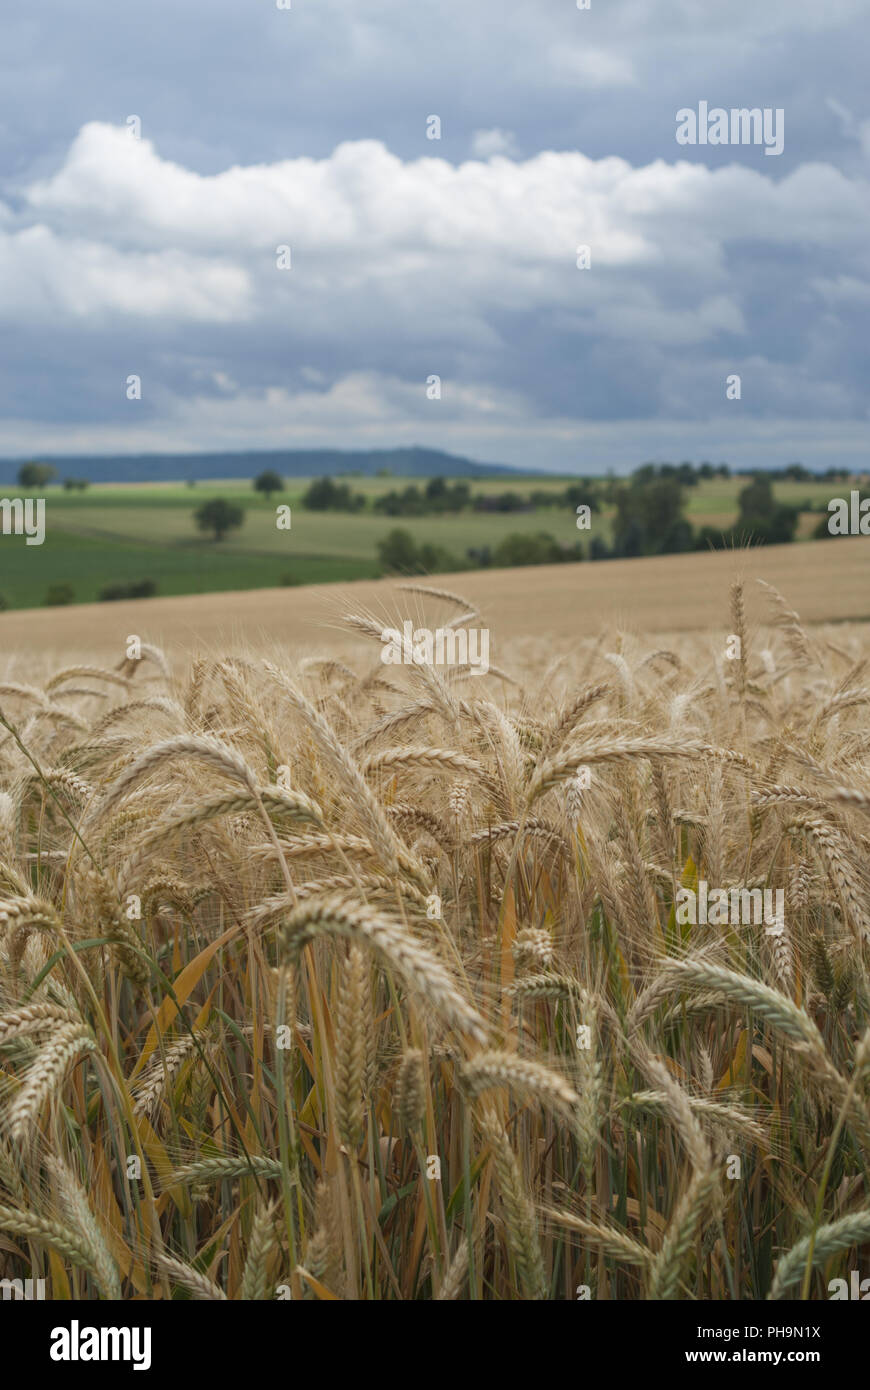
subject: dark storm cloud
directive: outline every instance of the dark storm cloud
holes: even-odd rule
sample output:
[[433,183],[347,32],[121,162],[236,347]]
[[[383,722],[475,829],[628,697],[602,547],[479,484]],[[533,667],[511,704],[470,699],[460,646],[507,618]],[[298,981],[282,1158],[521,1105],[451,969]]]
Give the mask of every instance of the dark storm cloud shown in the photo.
[[[1,452],[422,442],[542,467],[629,465],[648,455],[729,456],[736,462],[861,462],[866,421],[870,119],[864,71],[869,13],[866,0],[768,0],[768,4],[625,0],[580,11],[568,0],[521,3],[304,3],[284,12],[267,0],[133,6],[88,0],[72,9],[52,0],[7,22],[0,72],[0,280]],[[782,108],[784,153],[770,159],[759,146],[677,146],[675,112],[699,104]],[[143,377],[143,401],[127,402],[123,385],[131,372]],[[742,375],[742,401],[725,402],[725,375]],[[426,401],[425,378],[443,376],[443,400]],[[292,245],[293,270],[276,270],[276,246]],[[123,127],[129,116],[141,117],[143,141],[132,141]],[[442,140],[426,140],[426,116],[441,117]],[[592,246],[592,269],[575,268],[576,247]]]

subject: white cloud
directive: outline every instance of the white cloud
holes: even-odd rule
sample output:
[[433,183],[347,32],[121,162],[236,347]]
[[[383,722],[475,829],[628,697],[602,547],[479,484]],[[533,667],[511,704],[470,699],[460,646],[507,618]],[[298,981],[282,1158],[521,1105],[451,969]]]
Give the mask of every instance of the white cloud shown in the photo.
[[488,159],[494,156],[503,156],[514,159],[518,154],[516,138],[513,132],[497,128],[476,130],[472,137],[472,152],[474,156],[483,159]]
[[[821,165],[804,166],[782,179],[733,164],[713,171],[702,165],[660,160],[639,169],[616,157],[595,161],[576,151],[544,152],[526,160],[468,161],[458,166],[431,156],[403,162],[375,140],[341,144],[323,160],[304,158],[201,175],[162,158],[148,141],[133,141],[125,130],[92,122],[79,133],[58,172],[22,190],[31,225],[0,226],[0,315],[7,323],[54,317],[97,322],[112,314],[156,321],[281,325],[283,332],[321,345],[343,334],[345,347],[357,342],[362,363],[373,324],[380,341],[406,341],[415,314],[432,346],[433,371],[446,343],[471,355],[505,344],[499,322],[505,314],[552,313],[603,339],[645,338],[651,343],[687,344],[745,331],[740,288],[727,264],[734,245],[753,241],[781,247],[814,245],[854,260],[848,271],[857,279],[869,269],[863,228],[870,222],[870,184]],[[574,256],[582,243],[592,248],[592,270],[577,271]],[[293,269],[277,270],[276,247],[292,245]]]
[[715,169],[676,159],[635,167],[619,157],[591,160],[578,151],[546,151],[526,160],[467,161],[457,166],[433,155],[403,162],[377,140],[345,142],[323,159],[300,158],[269,165],[236,166],[216,175],[201,175],[160,157],[149,141],[135,142],[119,128],[92,122],[79,131],[59,172],[22,190],[25,207],[59,234],[71,232],[118,248],[181,249],[199,257],[224,251],[238,261],[268,258],[272,270],[277,245],[290,243],[298,265],[329,263],[331,272],[366,278],[394,268],[396,254],[406,254],[412,267],[434,252],[465,262],[476,254],[499,253],[509,261],[556,264],[570,258],[580,239],[595,245],[600,263],[623,264],[657,258],[680,260],[687,246],[704,249],[710,262],[726,241],[754,237],[778,244],[820,242],[829,251],[863,242],[870,208],[870,184],[825,165],[805,165],[777,182],[772,174],[734,164]]
[[207,260],[171,248],[135,253],[94,241],[62,238],[41,223],[13,233],[0,232],[0,321],[18,323],[58,319],[97,321],[128,315],[168,323],[175,321],[228,322],[245,318],[249,310],[250,282],[247,270],[222,258]]
[[[849,305],[869,292],[870,183],[821,163],[806,164],[783,176],[735,163],[711,169],[674,156],[637,167],[618,157],[592,159],[577,150],[545,151],[525,160],[509,158],[510,131],[477,130],[474,158],[455,165],[431,151],[404,161],[376,139],[341,143],[328,154],[198,173],[117,127],[91,122],[79,130],[58,170],[22,186],[0,210],[0,314],[8,340],[51,324],[53,340],[86,332],[88,348],[66,367],[105,373],[105,362],[146,356],[149,416],[96,423],[115,385],[92,384],[91,444],[105,448],[134,447],[209,447],[352,439],[478,447],[484,457],[508,457],[536,433],[554,448],[593,413],[698,418],[721,398],[722,364],[740,350],[757,381],[744,384],[743,421],[755,410],[805,416],[813,408],[854,413],[859,388],[835,367],[849,360]],[[786,262],[797,267],[800,294],[767,303],[766,283]],[[426,403],[423,384],[431,371],[444,379],[444,400]],[[592,269],[577,270],[575,252],[582,243],[592,248]],[[293,269],[276,268],[276,247],[292,246]],[[47,425],[28,447],[58,448]],[[85,447],[67,420],[64,448]],[[11,424],[0,439],[0,453],[17,447]],[[84,403],[80,387],[71,416],[80,420]],[[140,320],[142,337],[130,336],[130,321]]]

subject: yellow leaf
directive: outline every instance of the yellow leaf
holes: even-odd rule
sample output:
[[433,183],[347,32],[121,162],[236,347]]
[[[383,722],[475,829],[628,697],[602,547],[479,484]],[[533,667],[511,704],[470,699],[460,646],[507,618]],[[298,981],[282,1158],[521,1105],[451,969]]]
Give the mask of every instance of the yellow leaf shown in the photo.
[[[234,936],[238,934],[240,928],[235,925],[202,950],[184,969],[174,982],[173,987],[179,1006],[183,1005],[202,977],[216,952]],[[149,1031],[140,1057],[130,1076],[130,1081],[139,1074],[157,1045],[159,1033],[165,1033],[177,1015],[179,1010],[173,998],[167,997],[160,1006],[156,1020]]]
[[689,855],[684,866],[681,881],[681,886],[691,888],[693,892],[697,892],[698,882],[698,873],[697,868],[691,856]]
[[748,1033],[742,1030],[737,1045],[732,1056],[731,1063],[722,1075],[715,1089],[720,1090],[735,1084],[744,1065],[746,1060]]
[[62,1259],[53,1247],[47,1246],[47,1250],[51,1274],[50,1287],[52,1300],[69,1300],[71,1296],[71,1290],[65,1267]]
[[319,1281],[311,1274],[300,1266],[297,1270],[298,1274],[305,1280],[314,1291],[321,1301],[339,1301],[336,1295],[331,1292]]

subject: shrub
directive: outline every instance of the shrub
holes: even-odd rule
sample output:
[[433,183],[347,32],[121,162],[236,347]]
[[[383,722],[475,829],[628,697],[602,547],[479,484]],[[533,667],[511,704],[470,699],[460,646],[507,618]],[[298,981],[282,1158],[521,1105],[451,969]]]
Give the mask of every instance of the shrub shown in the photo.
[[551,534],[545,532],[533,533],[512,533],[496,546],[492,554],[492,564],[496,567],[508,567],[562,562],[565,557],[563,549]]
[[409,573],[414,572],[418,561],[417,547],[410,532],[401,528],[394,528],[383,540],[377,543],[378,558],[382,566],[387,570]]
[[696,531],[694,548],[699,551],[711,549],[720,550],[728,547],[731,543],[729,534],[721,528],[708,525],[704,525]]
[[455,558],[443,548],[426,543],[418,547],[412,535],[404,528],[394,528],[377,546],[379,562],[385,571],[406,574],[430,573],[460,568]]
[[492,562],[492,556],[491,547],[487,545],[477,548],[470,548],[466,551],[466,555],[473,565],[484,568],[490,566]]
[[129,583],[117,583],[106,586],[101,590],[98,597],[100,601],[112,601],[144,598],[153,596],[157,591],[157,584],[151,578]]
[[74,589],[69,583],[59,582],[49,586],[43,601],[43,606],[63,606],[73,603],[75,599]]

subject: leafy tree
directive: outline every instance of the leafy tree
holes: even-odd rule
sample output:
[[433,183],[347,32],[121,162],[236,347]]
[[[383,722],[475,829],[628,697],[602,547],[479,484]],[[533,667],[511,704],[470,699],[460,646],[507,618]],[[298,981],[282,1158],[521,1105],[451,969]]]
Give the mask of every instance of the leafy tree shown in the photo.
[[390,516],[418,516],[462,511],[471,501],[469,484],[461,481],[451,485],[441,477],[430,478],[423,490],[413,483],[401,490],[392,489],[375,500],[373,504],[374,510]]
[[202,532],[213,532],[215,541],[219,542],[230,530],[239,528],[244,520],[244,513],[241,507],[230,503],[221,497],[204,503],[194,513],[197,526]]
[[743,522],[747,519],[754,519],[771,515],[776,505],[771,480],[768,476],[756,475],[749,484],[741,490],[738,496],[739,516],[739,521]]
[[418,548],[411,533],[402,528],[394,528],[377,546],[380,563],[385,570],[407,574],[428,573],[459,568],[456,559],[445,549],[426,543]]
[[57,477],[57,470],[53,465],[40,463],[32,461],[22,465],[17,476],[19,485],[26,490],[42,488]]
[[374,501],[374,509],[389,516],[412,516],[423,515],[427,509],[424,495],[416,485],[411,485],[400,491],[393,489]]
[[437,506],[443,502],[448,490],[447,483],[443,477],[438,476],[430,479],[427,483],[425,490],[425,494],[427,501]]
[[353,494],[348,484],[336,484],[329,476],[313,481],[303,496],[302,501],[304,507],[311,510],[330,510],[357,511],[365,505],[365,497],[360,493]]
[[[612,552],[613,558],[636,558],[644,554],[645,529],[641,520],[633,517],[628,517],[619,525],[618,534],[614,526],[614,541]],[[648,553],[654,553],[651,549]]]
[[428,480],[425,491],[426,510],[438,512],[450,512],[459,511],[468,505],[470,498],[470,489],[468,483],[461,481],[449,485],[443,477],[436,477]]
[[383,540],[376,544],[380,563],[385,570],[406,573],[415,573],[418,565],[418,554],[416,544],[410,532],[402,528],[393,528]]
[[626,556],[667,553],[668,546],[676,541],[682,546],[685,534],[676,528],[681,519],[684,500],[683,489],[677,476],[656,472],[656,465],[646,465],[635,473],[628,484],[618,487],[615,492],[616,512],[613,525],[614,555]]
[[775,499],[771,478],[758,473],[738,495],[739,515],[732,534],[735,538],[750,539],[760,544],[772,544],[793,542],[799,514],[798,509],[779,502]]
[[572,511],[576,511],[577,505],[588,505],[592,513],[600,511],[601,505],[598,493],[593,484],[578,482],[569,485],[561,495],[557,495],[555,500],[562,502]]
[[529,505],[523,495],[510,490],[499,494],[479,494],[475,497],[474,504],[476,510],[507,512],[524,510]]
[[282,492],[284,488],[283,478],[275,470],[265,470],[254,478],[253,483],[254,490],[266,495],[267,499],[274,493]]

